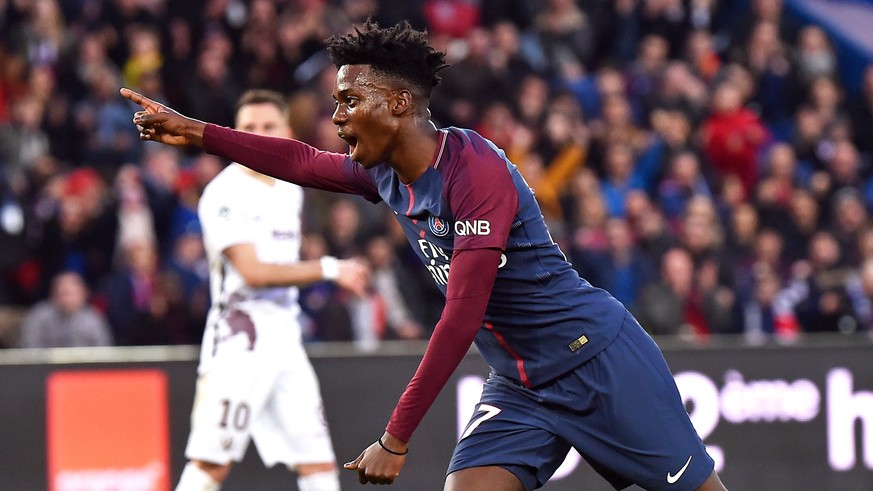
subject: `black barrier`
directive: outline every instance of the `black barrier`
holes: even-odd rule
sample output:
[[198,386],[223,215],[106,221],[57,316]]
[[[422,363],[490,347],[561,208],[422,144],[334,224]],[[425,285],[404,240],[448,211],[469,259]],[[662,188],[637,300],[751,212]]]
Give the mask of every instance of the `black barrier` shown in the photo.
[[[718,462],[723,480],[731,490],[789,490],[850,491],[873,490],[873,345],[868,338],[823,338],[795,346],[746,347],[727,343],[703,348],[661,342],[697,430]],[[3,394],[0,416],[3,430],[0,457],[0,490],[48,490],[46,384],[52,373],[150,368],[166,373],[169,411],[170,481],[174,483],[181,471],[196,374],[196,349],[153,349],[119,348],[107,350],[0,351],[0,388]],[[320,379],[339,462],[351,460],[380,434],[395,403],[416,368],[423,348],[420,344],[386,344],[375,351],[363,354],[350,346],[324,345],[310,347],[313,363]],[[467,356],[413,437],[408,463],[400,479],[389,489],[425,491],[441,489],[444,471],[461,426],[465,424],[488,370],[476,353]],[[296,489],[293,476],[280,468],[265,470],[252,447],[243,462],[232,473],[224,489],[253,490]],[[543,489],[601,491],[612,489],[572,452],[554,479]],[[342,473],[343,489],[361,489],[352,473]]]

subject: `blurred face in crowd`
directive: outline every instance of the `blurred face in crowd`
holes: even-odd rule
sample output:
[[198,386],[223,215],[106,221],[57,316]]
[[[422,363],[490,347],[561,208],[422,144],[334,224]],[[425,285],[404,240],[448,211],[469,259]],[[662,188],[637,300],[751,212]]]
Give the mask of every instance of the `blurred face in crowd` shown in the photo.
[[782,0],[755,0],[753,4],[753,8],[760,18],[765,19],[778,19],[782,11]]
[[836,265],[839,261],[840,257],[840,252],[838,243],[830,233],[824,232],[820,232],[814,235],[809,246],[809,258],[815,267],[820,270]]
[[352,241],[360,226],[360,214],[355,204],[348,200],[343,199],[336,202],[330,211],[329,220],[331,232],[335,238],[350,241]]
[[834,80],[829,77],[822,76],[815,79],[809,91],[809,97],[814,107],[824,110],[835,111],[842,102],[842,93],[839,87]]
[[783,248],[783,242],[781,236],[771,229],[766,229],[758,232],[755,242],[755,255],[758,260],[763,261],[769,264],[776,264],[779,262]]
[[125,251],[127,263],[131,270],[136,273],[142,275],[152,275],[157,269],[158,261],[157,252],[152,244],[143,242],[136,242],[128,245]]
[[740,91],[734,84],[726,83],[718,87],[713,98],[713,110],[718,113],[728,113],[736,110],[740,108],[742,104],[742,96]]
[[367,244],[367,257],[371,265],[375,269],[380,269],[389,266],[392,260],[393,250],[389,241],[383,237],[375,237]]
[[802,190],[797,190],[792,195],[790,206],[791,216],[794,222],[803,230],[808,230],[817,227],[819,212],[818,205],[814,198],[808,191]]
[[528,76],[522,81],[517,100],[522,117],[526,119],[535,119],[544,112],[549,96],[549,91],[548,84],[543,78],[535,76]]
[[662,276],[666,284],[680,297],[684,297],[690,293],[692,288],[694,269],[693,263],[691,258],[687,252],[681,249],[672,249],[665,253],[662,264]]
[[758,224],[758,215],[756,209],[750,203],[742,203],[734,211],[732,215],[732,223],[734,235],[740,242],[744,243],[752,240],[757,230]]
[[770,151],[769,160],[769,171],[770,175],[776,178],[787,180],[793,179],[796,166],[796,157],[794,151],[790,145],[786,143],[779,143],[774,145]]
[[679,184],[685,187],[690,188],[694,186],[700,177],[699,170],[699,163],[697,158],[692,152],[682,152],[674,157],[670,165],[671,175]]
[[860,196],[853,193],[838,196],[835,208],[835,220],[838,230],[846,232],[853,232],[858,231],[863,227],[867,220],[867,213],[863,202]]
[[773,273],[763,273],[758,277],[755,289],[755,295],[758,302],[762,305],[771,305],[774,301],[780,289],[780,284],[778,279]]
[[620,180],[628,178],[633,170],[634,162],[634,157],[632,149],[627,145],[618,143],[610,146],[607,151],[606,162],[606,169],[610,178]]
[[828,163],[828,168],[837,182],[846,183],[851,183],[857,178],[860,165],[858,151],[850,141],[840,141],[835,146],[833,156]]
[[62,273],[56,277],[53,283],[51,298],[55,306],[64,314],[71,314],[77,311],[85,304],[87,297],[87,289],[81,277],[75,273],[70,272],[66,273]]
[[633,244],[631,231],[627,221],[623,218],[612,218],[607,221],[605,230],[610,249],[616,252],[623,252],[629,250]]
[[603,111],[603,115],[602,119],[608,124],[613,125],[619,125],[630,124],[632,121],[632,115],[630,103],[624,95],[616,94],[604,98]]
[[663,37],[651,35],[643,39],[640,48],[640,59],[644,67],[649,70],[654,70],[662,67],[666,61],[669,47],[668,42]]

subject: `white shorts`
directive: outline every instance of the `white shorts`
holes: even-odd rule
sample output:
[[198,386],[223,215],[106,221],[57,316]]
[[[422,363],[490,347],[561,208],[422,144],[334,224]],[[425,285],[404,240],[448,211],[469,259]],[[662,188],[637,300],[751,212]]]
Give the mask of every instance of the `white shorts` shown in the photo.
[[241,461],[251,438],[254,442],[261,458],[268,468],[279,462],[292,467],[299,464],[335,462],[335,457],[316,375],[302,346],[297,318],[286,311],[248,309],[254,330],[231,329],[226,319],[210,322],[204,334],[196,393],[191,418],[191,429],[185,454],[187,458],[218,464]]

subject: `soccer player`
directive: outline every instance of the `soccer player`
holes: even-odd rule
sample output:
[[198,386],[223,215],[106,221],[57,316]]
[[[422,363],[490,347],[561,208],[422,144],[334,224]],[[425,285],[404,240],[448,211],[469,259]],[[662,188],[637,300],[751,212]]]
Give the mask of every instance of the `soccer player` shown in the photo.
[[[340,489],[335,455],[324,415],[318,381],[302,345],[299,321],[298,286],[328,279],[362,296],[368,282],[368,269],[357,261],[326,257],[312,261],[300,262],[302,188],[232,163],[207,184],[197,208],[209,263],[212,304],[202,342],[198,380],[186,453],[188,460],[175,491],[217,491],[230,472],[232,463],[241,461],[251,438],[268,468],[280,462],[297,473],[298,488],[303,491],[336,491]],[[286,104],[281,95],[270,91],[249,91],[238,102],[235,125],[241,131],[287,139],[291,137]]]
[[406,21],[384,29],[369,21],[353,33],[329,38],[327,50],[338,71],[333,95],[337,103],[333,118],[339,136],[349,143],[349,154],[326,153],[298,141],[254,136],[191,119],[125,88],[121,94],[144,108],[133,115],[142,139],[176,145],[196,145],[275,177],[309,187],[361,195],[373,202],[384,202],[393,210],[409,241],[446,296],[446,304],[417,371],[398,402],[383,434],[344,468],[357,472],[360,483],[391,484],[401,472],[413,432],[473,342],[492,369],[474,414],[457,445],[448,469],[444,490],[530,491],[545,484],[571,448],[577,449],[598,472],[618,489],[634,484],[653,490],[725,490],[691,422],[660,350],[620,302],[578,276],[550,236],[531,190],[502,150],[473,131],[454,127],[438,129],[429,119],[429,97],[445,64],[444,55],[428,45],[425,33],[412,29]]

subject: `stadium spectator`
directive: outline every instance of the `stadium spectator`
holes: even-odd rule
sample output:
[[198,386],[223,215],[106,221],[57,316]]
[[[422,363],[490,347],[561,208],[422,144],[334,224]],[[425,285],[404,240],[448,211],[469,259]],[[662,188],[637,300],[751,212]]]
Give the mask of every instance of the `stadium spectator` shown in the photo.
[[711,115],[705,120],[701,129],[703,141],[703,150],[708,160],[713,166],[716,172],[717,183],[722,183],[729,177],[738,178],[742,184],[744,196],[748,198],[752,195],[758,179],[758,154],[767,142],[768,132],[756,114],[744,107],[745,102],[741,88],[731,82],[722,82],[714,91]]
[[847,105],[852,123],[852,136],[853,142],[859,150],[869,159],[873,154],[873,63],[864,70],[862,81],[860,85],[859,93],[849,95]]
[[672,248],[664,253],[660,266],[660,275],[656,281],[647,285],[641,293],[637,314],[642,324],[646,325],[646,330],[653,335],[674,335],[687,339],[702,337],[702,327],[705,323],[699,306],[694,300],[694,266],[691,256],[682,248]]
[[387,330],[382,334],[382,339],[394,339],[411,340],[423,338],[425,330],[415,319],[402,292],[405,285],[398,270],[397,260],[393,246],[387,238],[378,236],[370,240],[367,246],[367,256],[372,272],[372,283],[375,291],[379,296],[384,305],[384,312]]
[[82,277],[74,272],[67,271],[59,274],[53,278],[50,298],[31,307],[23,318],[20,330],[20,338],[18,346],[22,348],[49,348],[66,347],[109,346],[113,344],[112,333],[104,315],[88,303],[88,289]]
[[595,44],[595,29],[585,11],[573,0],[547,0],[544,7],[534,19],[532,29],[542,47],[546,60],[546,72],[552,75],[560,73],[562,64],[567,60],[575,60],[584,67],[592,66]]
[[873,258],[867,258],[861,264],[860,270],[854,277],[850,279],[847,288],[851,300],[854,313],[854,319],[857,323],[857,330],[870,332],[873,331]]
[[742,301],[742,330],[745,340],[751,344],[760,344],[779,336],[783,338],[788,336],[782,333],[783,326],[780,322],[780,312],[777,306],[777,299],[782,282],[779,277],[767,268],[766,265],[761,264],[754,269],[753,280],[748,298]]
[[155,244],[149,241],[127,242],[119,251],[120,257],[118,262],[121,266],[105,278],[97,291],[98,303],[105,312],[111,326],[116,344],[123,346],[146,344],[146,340],[156,338],[150,330],[164,328],[155,321],[155,314],[163,313],[163,298],[160,292],[158,254]]
[[638,312],[639,303],[643,288],[653,279],[655,266],[634,242],[630,226],[624,217],[613,217],[607,221],[605,229],[608,245],[605,252],[571,249],[571,258],[576,270],[593,285],[605,289],[610,292],[633,312]]
[[856,330],[856,323],[851,321],[852,307],[847,289],[850,278],[850,270],[843,265],[838,242],[830,232],[821,231],[814,234],[809,243],[808,260],[794,264],[795,276],[792,286],[800,291],[793,301],[793,309],[802,332],[810,333],[817,332],[851,332]]
[[659,181],[657,195],[658,203],[670,222],[676,222],[684,212],[689,201],[695,196],[711,197],[713,194],[707,181],[702,173],[702,166],[699,156],[691,151],[682,151],[670,157],[664,177]]

